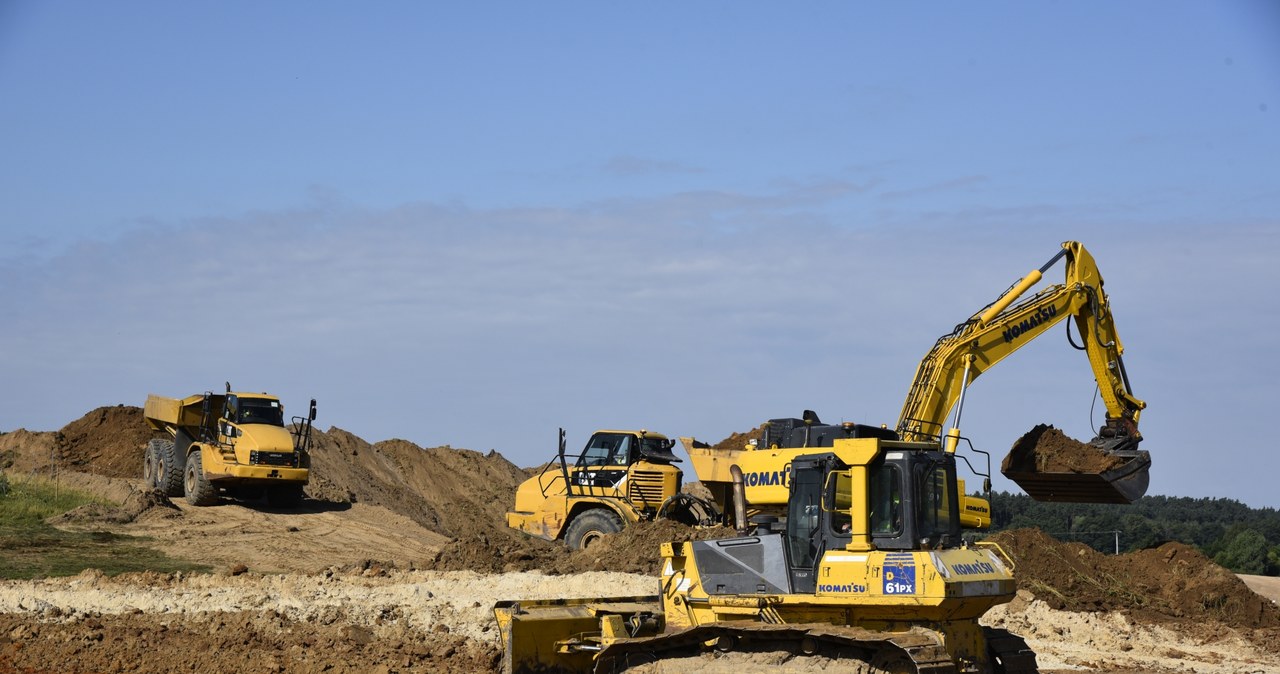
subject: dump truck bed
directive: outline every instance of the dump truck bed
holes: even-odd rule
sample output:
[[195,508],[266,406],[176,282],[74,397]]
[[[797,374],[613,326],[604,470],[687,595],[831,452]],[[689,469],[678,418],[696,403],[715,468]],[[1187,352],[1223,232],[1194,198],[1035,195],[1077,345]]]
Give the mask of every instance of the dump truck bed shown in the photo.
[[[149,394],[144,405],[144,417],[148,425],[154,430],[163,431],[180,428],[187,429],[198,429],[205,418],[203,403],[206,396],[202,394],[194,395],[179,399]],[[215,394],[210,396],[210,424],[220,415],[226,396]]]

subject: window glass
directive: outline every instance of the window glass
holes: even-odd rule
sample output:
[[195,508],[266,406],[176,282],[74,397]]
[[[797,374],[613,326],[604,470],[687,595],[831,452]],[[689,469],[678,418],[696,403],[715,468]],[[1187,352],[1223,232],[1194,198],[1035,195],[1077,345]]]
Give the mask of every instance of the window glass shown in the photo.
[[827,506],[833,511],[830,518],[831,530],[835,533],[845,535],[851,533],[852,525],[850,510],[852,503],[852,482],[848,471],[832,472],[829,479],[830,483]]
[[898,534],[902,532],[902,491],[901,474],[897,466],[892,464],[883,464],[870,470],[870,487],[869,492],[871,511],[871,530],[873,534]]
[[628,465],[633,437],[627,434],[599,433],[592,437],[583,454],[582,463],[589,466],[610,465]]
[[919,467],[918,472],[920,503],[918,510],[919,522],[918,536],[934,538],[951,533],[953,517],[951,505],[951,496],[947,488],[949,482],[947,467],[936,464],[928,464]]
[[808,469],[793,473],[793,480],[791,498],[788,509],[788,534],[792,565],[798,567],[812,567],[817,553],[815,535],[817,531],[821,511],[822,478],[820,470]]
[[247,398],[238,398],[236,401],[237,405],[238,424],[266,424],[278,426],[283,426],[283,410],[278,400]]

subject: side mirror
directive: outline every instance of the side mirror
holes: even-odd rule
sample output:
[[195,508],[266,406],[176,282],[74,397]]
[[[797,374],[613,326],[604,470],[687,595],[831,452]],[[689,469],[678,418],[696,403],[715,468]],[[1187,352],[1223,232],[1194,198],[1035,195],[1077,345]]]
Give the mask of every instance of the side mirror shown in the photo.
[[313,422],[316,418],[316,400],[311,398],[310,404],[309,419]]

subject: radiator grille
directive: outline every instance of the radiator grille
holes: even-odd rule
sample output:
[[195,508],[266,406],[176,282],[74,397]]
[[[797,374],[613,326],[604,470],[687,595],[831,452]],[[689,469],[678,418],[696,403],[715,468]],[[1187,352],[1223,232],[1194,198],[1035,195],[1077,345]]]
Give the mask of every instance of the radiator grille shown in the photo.
[[635,471],[629,481],[628,497],[634,502],[653,507],[660,505],[666,496],[664,485],[665,473],[650,471]]

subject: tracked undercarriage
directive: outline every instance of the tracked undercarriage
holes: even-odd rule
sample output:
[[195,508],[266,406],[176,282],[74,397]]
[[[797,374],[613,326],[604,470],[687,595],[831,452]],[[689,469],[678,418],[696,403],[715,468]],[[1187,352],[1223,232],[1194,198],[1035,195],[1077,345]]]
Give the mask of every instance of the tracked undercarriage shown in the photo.
[[[947,632],[916,625],[901,631],[880,631],[853,626],[825,624],[769,624],[732,621],[664,631],[658,596],[579,600],[549,600],[529,602],[502,602],[496,607],[504,648],[503,673],[543,672],[644,673],[704,671],[720,662],[726,670],[743,674],[777,663],[809,659],[822,660],[821,671],[863,674],[1035,674],[1035,657],[1022,638],[1001,629],[980,627],[987,652],[982,662],[956,662],[946,645]],[[776,654],[775,660],[743,659],[740,654]]]

